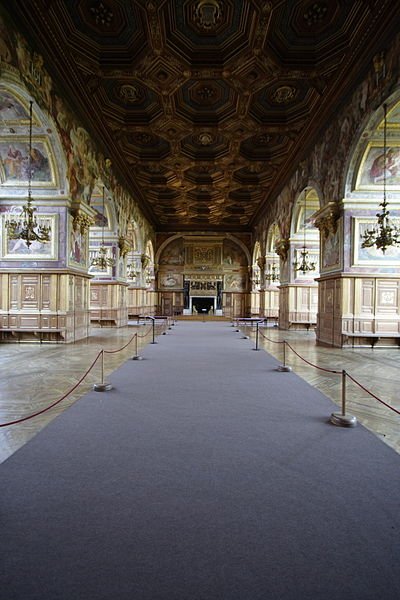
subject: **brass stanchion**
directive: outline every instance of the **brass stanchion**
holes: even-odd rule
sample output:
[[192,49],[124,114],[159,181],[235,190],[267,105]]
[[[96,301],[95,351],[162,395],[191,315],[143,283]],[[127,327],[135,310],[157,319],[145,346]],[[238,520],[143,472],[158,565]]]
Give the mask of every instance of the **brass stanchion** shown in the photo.
[[291,372],[292,370],[292,368],[290,366],[286,365],[286,340],[283,340],[283,364],[279,366],[278,366],[276,370],[280,372]]
[[132,360],[143,360],[143,357],[138,354],[138,336],[136,333],[135,338],[135,353],[133,357],[132,356]]
[[155,340],[155,318],[150,316],[149,317],[151,320],[152,318],[152,342],[149,343],[153,344],[157,344],[157,342]]
[[256,335],[255,346],[254,350],[257,351],[259,350],[259,323],[257,320],[256,325]]
[[342,369],[342,409],[341,413],[332,413],[330,419],[331,423],[338,426],[347,427],[355,427],[357,423],[357,420],[355,416],[346,413],[346,371]]
[[101,353],[101,383],[97,383],[93,385],[93,390],[99,392],[101,392],[108,391],[112,389],[112,385],[109,383],[104,382],[104,350],[102,350]]

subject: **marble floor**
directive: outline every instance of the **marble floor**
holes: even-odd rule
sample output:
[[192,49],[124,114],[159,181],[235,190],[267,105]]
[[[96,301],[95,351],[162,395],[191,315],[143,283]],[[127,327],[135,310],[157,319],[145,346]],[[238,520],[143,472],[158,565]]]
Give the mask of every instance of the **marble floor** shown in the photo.
[[[101,349],[116,350],[131,342],[122,351],[105,355],[105,380],[107,375],[135,354],[135,341],[133,337],[136,332],[141,336],[138,340],[138,351],[152,341],[151,326],[131,324],[127,327],[117,329],[105,328],[93,328],[89,339],[68,345],[54,344],[0,344],[0,373],[2,381],[0,392],[0,423],[5,423],[42,410],[60,398],[76,384],[90,366]],[[263,334],[267,339],[260,336],[259,346],[282,361],[282,346],[273,342],[286,339],[300,355],[308,361],[321,367],[340,371],[344,369],[366,388],[387,403],[400,411],[400,348],[344,349],[327,348],[316,346],[314,332],[292,331],[281,331],[273,327],[263,328]],[[372,431],[400,454],[400,416],[380,403],[353,383],[347,382],[347,411],[357,417],[358,421]],[[49,411],[22,423],[0,428],[0,463],[16,451],[65,409],[92,388],[93,384],[101,382],[100,360],[80,385],[64,400]],[[298,375],[320,390],[339,405],[341,401],[341,376],[312,368],[292,352],[288,351],[287,362]],[[239,332],[232,326],[232,336],[241,337],[248,335],[254,341],[254,333],[248,328]],[[169,333],[173,335],[173,326]]]

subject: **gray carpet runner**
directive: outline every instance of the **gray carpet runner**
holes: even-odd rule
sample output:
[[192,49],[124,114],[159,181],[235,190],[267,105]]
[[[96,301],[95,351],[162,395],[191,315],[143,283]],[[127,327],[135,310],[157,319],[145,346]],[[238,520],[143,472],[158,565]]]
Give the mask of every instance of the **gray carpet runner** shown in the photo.
[[328,424],[329,415],[338,407],[294,374],[276,372],[277,361],[263,351],[253,352],[254,342],[245,340],[226,323],[182,322],[143,351],[144,361],[128,361],[109,378],[115,388],[107,393],[90,392],[1,465],[1,599],[14,600],[396,600],[400,597],[400,456],[361,426],[346,430]]

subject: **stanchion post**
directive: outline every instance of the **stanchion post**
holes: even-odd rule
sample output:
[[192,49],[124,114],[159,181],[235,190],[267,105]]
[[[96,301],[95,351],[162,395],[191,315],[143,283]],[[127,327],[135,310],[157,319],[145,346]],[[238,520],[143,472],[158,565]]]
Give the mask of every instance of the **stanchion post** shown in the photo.
[[113,386],[109,383],[104,382],[104,350],[102,350],[101,353],[101,383],[97,383],[93,385],[93,390],[98,392],[102,392],[111,390]]
[[341,401],[341,413],[332,413],[330,418],[330,422],[335,425],[345,427],[355,427],[357,423],[357,420],[355,416],[346,413],[346,372],[343,368],[341,378],[342,378]]
[[292,368],[290,366],[286,365],[286,344],[287,344],[286,340],[283,340],[283,364],[279,366],[278,366],[276,370],[280,372],[291,372],[292,370]]
[[144,358],[140,356],[139,357],[138,350],[138,336],[136,332],[135,339],[135,353],[133,357],[132,356],[132,360],[141,360]]
[[259,321],[257,321],[256,324],[256,335],[255,346],[254,350],[258,351],[259,349]]
[[157,342],[155,340],[155,319],[154,317],[150,317],[152,320],[152,340],[151,344],[157,344]]

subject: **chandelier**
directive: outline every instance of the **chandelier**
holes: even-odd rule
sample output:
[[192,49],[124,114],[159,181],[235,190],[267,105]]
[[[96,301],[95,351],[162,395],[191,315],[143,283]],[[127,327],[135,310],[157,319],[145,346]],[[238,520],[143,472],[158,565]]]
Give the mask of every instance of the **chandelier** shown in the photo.
[[45,243],[50,241],[51,226],[38,222],[34,213],[37,209],[32,206],[32,141],[33,101],[30,101],[29,118],[29,141],[27,174],[28,178],[28,190],[27,201],[19,215],[15,217],[8,217],[5,224],[8,234],[9,239],[18,240],[24,240],[28,248],[31,246],[32,242],[40,242]]
[[131,263],[127,264],[127,279],[132,279],[130,280],[136,279],[137,275],[138,277],[138,272],[135,267],[135,265],[134,263]]
[[383,201],[378,205],[382,208],[381,212],[376,214],[377,222],[372,229],[365,231],[362,236],[362,240],[361,248],[376,246],[384,255],[388,247],[400,244],[400,229],[392,223],[389,217],[389,211],[387,208],[388,204],[386,196],[386,180],[388,163],[387,162],[387,105],[384,103],[384,138],[383,161]]
[[280,280],[280,275],[279,266],[274,263],[273,264],[269,266],[269,271],[265,274],[265,279],[271,282],[275,282]]
[[[99,250],[96,255],[91,262],[91,266],[95,266],[98,270],[103,271],[107,270],[107,268],[115,265],[115,260],[112,258],[107,256],[107,249],[104,243],[104,221],[103,219],[102,232],[102,241]],[[102,207],[104,220],[106,215],[105,210],[105,189],[103,185]]]
[[307,207],[306,202],[306,196],[305,194],[304,210],[303,231],[304,233],[303,248],[300,253],[301,259],[300,261],[296,260],[293,265],[295,271],[300,271],[304,275],[308,272],[315,271],[316,265],[316,261],[312,261],[308,251],[306,248],[306,212]]

